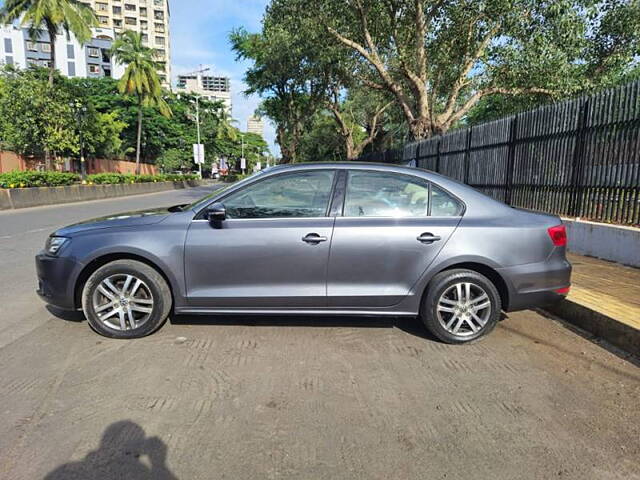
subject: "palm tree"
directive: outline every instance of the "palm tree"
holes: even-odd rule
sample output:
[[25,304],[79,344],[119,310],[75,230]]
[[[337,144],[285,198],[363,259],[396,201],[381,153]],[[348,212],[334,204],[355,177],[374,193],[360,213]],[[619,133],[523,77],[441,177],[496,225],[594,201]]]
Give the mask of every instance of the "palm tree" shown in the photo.
[[117,84],[121,93],[137,97],[138,114],[136,155],[136,174],[140,174],[140,158],[143,112],[143,107],[156,107],[162,115],[169,117],[173,114],[162,96],[161,83],[156,70],[158,66],[154,58],[154,51],[150,48],[143,45],[142,34],[126,30],[113,44],[111,50],[114,60],[120,64],[127,65],[125,72]]
[[28,26],[30,36],[34,41],[38,38],[40,30],[44,28],[48,32],[51,45],[51,61],[49,69],[49,85],[53,87],[56,59],[55,40],[61,30],[73,33],[80,43],[84,43],[92,37],[91,27],[99,25],[92,8],[76,0],[5,0],[4,4],[0,9],[0,23],[11,23],[21,18],[21,25]]

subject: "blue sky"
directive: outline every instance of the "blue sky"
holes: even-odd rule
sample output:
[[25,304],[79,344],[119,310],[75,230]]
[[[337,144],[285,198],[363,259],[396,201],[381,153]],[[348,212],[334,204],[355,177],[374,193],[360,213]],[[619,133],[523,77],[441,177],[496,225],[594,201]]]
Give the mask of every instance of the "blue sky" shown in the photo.
[[[232,29],[242,26],[253,32],[259,31],[261,19],[268,0],[170,0],[171,22],[172,74],[175,78],[178,74],[194,71],[202,64],[211,68],[211,73],[230,77],[233,97],[233,117],[239,122],[235,125],[245,131],[247,117],[253,113],[259,102],[258,97],[247,97],[242,93],[245,89],[242,79],[247,66],[246,62],[236,62],[228,40],[228,34]],[[276,154],[274,127],[266,120],[265,136],[272,152]]]

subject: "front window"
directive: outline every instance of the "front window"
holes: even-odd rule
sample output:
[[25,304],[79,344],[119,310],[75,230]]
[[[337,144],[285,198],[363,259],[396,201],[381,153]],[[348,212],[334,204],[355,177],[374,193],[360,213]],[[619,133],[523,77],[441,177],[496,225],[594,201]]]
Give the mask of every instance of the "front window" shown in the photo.
[[334,171],[322,170],[280,175],[260,181],[232,194],[222,201],[225,206],[228,218],[280,218],[303,217],[321,217],[326,215],[333,185]]

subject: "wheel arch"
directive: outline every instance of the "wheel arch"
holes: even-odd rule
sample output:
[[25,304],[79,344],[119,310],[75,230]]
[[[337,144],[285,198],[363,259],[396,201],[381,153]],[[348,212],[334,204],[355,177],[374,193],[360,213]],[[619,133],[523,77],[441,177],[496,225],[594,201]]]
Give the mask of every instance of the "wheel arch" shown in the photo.
[[[507,282],[497,270],[488,264],[477,261],[460,261],[462,262],[453,263],[435,271],[431,277],[431,279],[437,275],[442,272],[457,269],[464,269],[474,271],[488,278],[494,285],[498,291],[501,301],[503,310],[507,310],[509,305],[510,297],[510,292]],[[431,280],[430,280],[425,287],[422,296],[421,306],[431,284]]]
[[87,281],[94,272],[101,267],[111,262],[119,260],[131,260],[138,261],[147,265],[155,270],[163,277],[167,284],[171,293],[173,302],[175,302],[175,297],[174,286],[170,278],[160,266],[155,262],[144,256],[129,252],[119,252],[117,253],[108,253],[98,256],[85,265],[77,277],[74,287],[74,304],[75,308],[82,308],[82,292]]

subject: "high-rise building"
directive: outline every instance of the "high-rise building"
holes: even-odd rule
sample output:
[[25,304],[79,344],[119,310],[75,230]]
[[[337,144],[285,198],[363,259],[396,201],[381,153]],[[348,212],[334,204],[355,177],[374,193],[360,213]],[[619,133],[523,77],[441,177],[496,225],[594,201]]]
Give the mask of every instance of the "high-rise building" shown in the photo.
[[142,34],[143,44],[155,50],[157,61],[160,67],[158,73],[163,86],[170,88],[171,70],[171,59],[169,25],[170,11],[168,0],[80,0],[93,7],[101,27],[113,29],[117,34],[125,30],[132,30]]
[[195,74],[179,75],[177,85],[176,91],[196,94],[209,100],[216,101],[222,101],[227,109],[228,113],[231,113],[232,106],[230,80],[228,77],[212,76],[199,73],[193,73]]
[[263,120],[259,117],[254,115],[249,117],[247,121],[247,133],[254,133],[260,135],[262,138],[264,135],[264,124]]
[[[114,30],[97,28],[93,30],[93,38],[82,46],[72,34],[61,33],[55,38],[56,68],[64,75],[70,77],[109,77],[120,78],[124,72],[124,66],[114,62],[108,53],[115,38]],[[48,68],[51,64],[52,45],[47,31],[43,30],[34,38],[29,34],[28,29],[13,25],[2,25],[0,29],[0,63],[25,68],[34,65]]]

